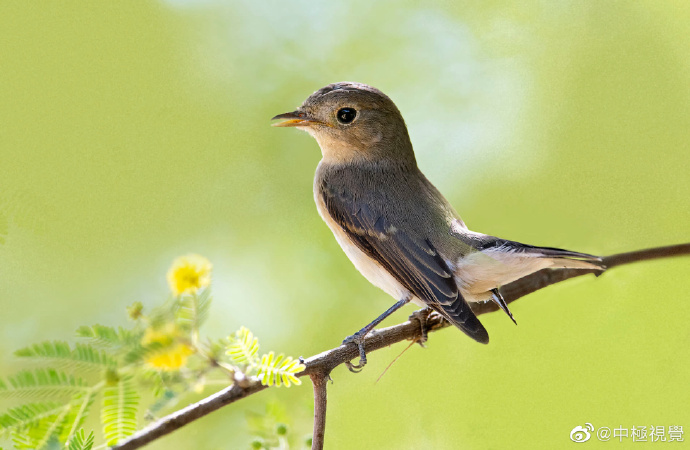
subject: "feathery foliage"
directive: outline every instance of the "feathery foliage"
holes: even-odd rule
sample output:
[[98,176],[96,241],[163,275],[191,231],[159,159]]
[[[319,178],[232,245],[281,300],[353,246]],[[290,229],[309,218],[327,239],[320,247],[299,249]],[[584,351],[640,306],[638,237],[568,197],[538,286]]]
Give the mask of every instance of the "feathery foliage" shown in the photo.
[[32,444],[32,439],[28,434],[14,433],[12,435],[12,440],[15,448],[22,449],[31,448]]
[[7,378],[7,383],[0,383],[0,397],[35,397],[44,398],[47,396],[60,396],[71,395],[85,390],[87,385],[83,379],[67,373],[49,368],[47,369],[23,370],[12,376]]
[[0,415],[0,433],[4,434],[18,431],[22,431],[36,426],[41,420],[60,413],[66,406],[58,402],[46,401],[48,402],[37,402],[24,404],[8,409],[7,412]]
[[63,368],[96,369],[100,370],[104,367],[115,365],[115,361],[103,351],[94,348],[87,344],[76,344],[73,350],[65,341],[47,341],[29,346],[16,351],[15,356],[40,360],[50,360]]
[[77,329],[77,336],[80,337],[90,339],[92,345],[109,348],[118,348],[130,345],[137,340],[136,334],[131,331],[120,327],[116,329],[112,327],[97,324],[90,326],[83,326]]
[[103,394],[103,402],[101,412],[101,419],[104,429],[104,433],[107,445],[113,445],[122,439],[131,435],[136,431],[137,425],[136,417],[139,400],[139,396],[133,386],[131,377],[123,377],[105,388]]
[[68,450],[92,450],[95,439],[94,433],[92,430],[87,437],[84,430],[80,429],[78,433],[75,434],[74,438],[69,443]]
[[69,411],[71,405],[64,405],[57,413],[43,418],[34,426],[27,430],[27,434],[30,440],[30,444],[25,448],[34,449],[41,449],[47,446],[51,441],[60,431],[65,418]]
[[[72,450],[91,450],[99,440],[105,445],[113,445],[133,434],[139,426],[137,415],[143,391],[155,395],[145,416],[150,419],[163,410],[171,408],[188,392],[200,392],[210,384],[227,386],[238,372],[257,377],[264,385],[288,386],[301,383],[295,375],[305,368],[299,361],[270,352],[260,357],[258,340],[249,329],[242,327],[225,340],[199,340],[199,329],[208,316],[211,303],[210,278],[210,263],[198,255],[173,265],[176,269],[168,273],[168,280],[174,295],[146,315],[142,303],[137,302],[127,309],[133,326],[116,328],[103,325],[81,326],[76,333],[81,342],[45,341],[17,350],[15,355],[35,366],[0,379],[0,397],[18,403],[0,414],[0,437],[11,438],[15,448],[40,450],[62,446]],[[88,416],[93,413],[92,406],[99,396],[102,437],[92,432],[87,435],[82,428]]]
[[291,357],[286,357],[282,354],[276,357],[272,351],[267,354],[263,355],[258,366],[258,377],[262,384],[270,386],[274,385],[279,386],[284,385],[288,387],[292,384],[301,385],[301,380],[294,375],[302,371],[306,368],[299,360],[295,360]]
[[274,352],[270,352],[259,357],[258,356],[259,347],[258,340],[247,328],[243,327],[234,334],[228,337],[229,344],[226,351],[232,363],[246,368],[245,372],[247,373],[255,371],[262,384],[270,386],[274,385],[279,386],[283,385],[288,387],[292,384],[298,385],[302,383],[295,375],[304,370],[305,366],[291,357],[285,357],[281,354],[276,358]]
[[234,364],[241,365],[247,365],[252,366],[259,363],[259,359],[257,355],[259,349],[258,338],[254,337],[253,333],[245,327],[241,327],[235,334],[228,337],[229,343],[226,353]]
[[75,436],[77,431],[83,424],[96,397],[96,389],[92,388],[84,392],[78,394],[72,399],[69,412],[65,418],[59,438],[59,442],[70,442]]
[[200,291],[200,294],[195,293],[190,295],[185,295],[180,298],[179,307],[176,312],[176,318],[177,322],[182,329],[193,331],[198,330],[207,318],[211,302],[210,289],[207,288]]

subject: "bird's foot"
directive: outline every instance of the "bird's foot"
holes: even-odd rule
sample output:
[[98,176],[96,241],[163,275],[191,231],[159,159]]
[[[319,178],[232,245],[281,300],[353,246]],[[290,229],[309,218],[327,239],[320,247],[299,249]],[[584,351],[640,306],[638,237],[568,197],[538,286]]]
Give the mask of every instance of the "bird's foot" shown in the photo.
[[411,320],[417,320],[420,324],[420,335],[417,339],[416,342],[420,344],[423,348],[428,339],[428,332],[430,328],[428,322],[429,315],[433,312],[431,308],[425,308],[416,311],[408,317]]
[[364,347],[365,335],[358,332],[353,335],[349,336],[343,340],[342,344],[345,345],[353,343],[356,344],[359,352],[359,362],[356,364],[352,364],[352,362],[348,361],[345,364],[351,372],[356,373],[360,372],[366,364],[367,360],[365,351]]

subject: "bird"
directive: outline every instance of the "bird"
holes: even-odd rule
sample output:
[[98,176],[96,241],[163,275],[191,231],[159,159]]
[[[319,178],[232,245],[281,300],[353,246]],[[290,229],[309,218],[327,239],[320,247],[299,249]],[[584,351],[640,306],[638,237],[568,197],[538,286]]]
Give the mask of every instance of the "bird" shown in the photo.
[[314,198],[318,212],[347,256],[366,279],[398,301],[367,326],[343,340],[343,344],[357,344],[360,358],[357,364],[348,363],[350,370],[359,371],[367,363],[364,342],[366,335],[388,316],[411,301],[430,312],[435,311],[475,341],[485,344],[489,342],[488,332],[472,311],[471,303],[493,301],[517,324],[499,290],[501,286],[545,268],[591,269],[604,270],[602,257],[556,248],[534,246],[471,231],[448,201],[419,169],[404,119],[393,101],[380,90],[365,84],[353,82],[337,82],[313,92],[296,110],[273,117],[275,127],[294,127],[313,136],[321,149],[322,157],[317,167],[313,184]]

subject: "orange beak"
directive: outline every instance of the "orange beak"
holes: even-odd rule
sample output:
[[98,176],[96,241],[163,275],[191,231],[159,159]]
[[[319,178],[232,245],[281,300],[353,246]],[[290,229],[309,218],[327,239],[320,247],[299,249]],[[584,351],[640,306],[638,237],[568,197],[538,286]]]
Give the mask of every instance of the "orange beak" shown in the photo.
[[270,120],[283,120],[280,122],[272,124],[272,126],[279,127],[289,127],[310,126],[316,124],[322,124],[322,122],[316,120],[308,117],[306,113],[299,111],[295,111],[277,115]]

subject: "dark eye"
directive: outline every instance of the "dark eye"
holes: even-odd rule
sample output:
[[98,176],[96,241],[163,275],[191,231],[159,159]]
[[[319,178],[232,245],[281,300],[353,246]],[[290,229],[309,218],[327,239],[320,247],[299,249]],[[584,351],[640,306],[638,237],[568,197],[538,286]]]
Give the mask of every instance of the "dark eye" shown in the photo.
[[355,109],[347,107],[348,108],[343,108],[337,111],[337,118],[339,122],[346,124],[350,123],[356,118],[357,112]]

